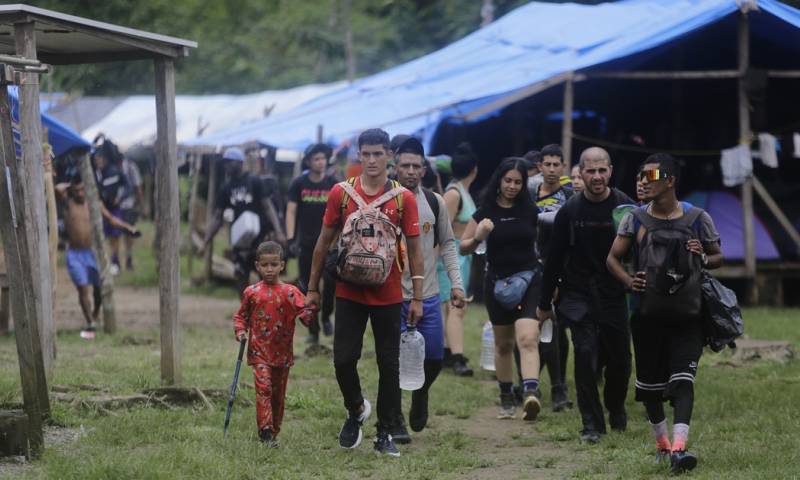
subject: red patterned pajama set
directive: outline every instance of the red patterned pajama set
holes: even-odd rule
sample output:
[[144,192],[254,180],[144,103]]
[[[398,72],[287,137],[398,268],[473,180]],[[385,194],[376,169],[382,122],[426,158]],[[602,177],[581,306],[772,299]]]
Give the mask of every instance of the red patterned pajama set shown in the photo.
[[[279,433],[284,413],[285,396],[289,370],[293,362],[293,339],[295,328],[295,319],[304,307],[305,300],[298,288],[288,284],[267,284],[261,281],[245,289],[240,309],[234,316],[234,328],[237,336],[242,332],[249,330],[247,359],[247,363],[253,367],[255,380],[257,421],[259,430],[270,429],[274,437]],[[291,291],[294,298],[288,298]]]

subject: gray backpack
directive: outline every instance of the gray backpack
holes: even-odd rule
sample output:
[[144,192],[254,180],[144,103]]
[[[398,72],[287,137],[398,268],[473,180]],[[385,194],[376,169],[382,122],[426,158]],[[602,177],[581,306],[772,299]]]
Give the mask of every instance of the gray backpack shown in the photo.
[[684,215],[674,220],[657,219],[646,213],[644,206],[631,211],[634,217],[634,239],[638,236],[639,225],[644,226],[646,230],[636,252],[636,261],[637,271],[646,271],[646,289],[639,302],[639,314],[648,317],[655,317],[677,322],[701,315],[702,293],[701,287],[702,269],[700,257],[687,250],[685,245],[688,240],[697,238],[697,222],[703,210],[693,206],[684,210]]

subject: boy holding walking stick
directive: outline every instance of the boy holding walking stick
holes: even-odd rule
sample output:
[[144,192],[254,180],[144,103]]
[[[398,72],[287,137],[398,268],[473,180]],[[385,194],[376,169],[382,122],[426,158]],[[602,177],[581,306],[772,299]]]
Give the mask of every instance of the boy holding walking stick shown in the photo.
[[314,312],[309,308],[304,308],[305,300],[301,292],[295,286],[282,283],[278,277],[285,265],[282,247],[277,242],[267,241],[257,247],[255,267],[263,280],[248,287],[244,291],[240,308],[233,318],[236,339],[240,342],[248,340],[247,363],[254,368],[257,420],[260,440],[270,447],[277,447],[276,438],[280,430],[284,411],[284,405],[289,369],[293,364],[293,340],[295,328],[295,320],[298,316],[306,326]]

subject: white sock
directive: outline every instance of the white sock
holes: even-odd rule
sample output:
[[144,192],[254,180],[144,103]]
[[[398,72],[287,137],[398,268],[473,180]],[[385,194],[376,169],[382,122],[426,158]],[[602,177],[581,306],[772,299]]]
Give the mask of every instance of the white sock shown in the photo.
[[673,451],[680,450],[685,450],[687,441],[688,440],[689,426],[688,424],[676,423],[673,427],[673,442],[672,440]]

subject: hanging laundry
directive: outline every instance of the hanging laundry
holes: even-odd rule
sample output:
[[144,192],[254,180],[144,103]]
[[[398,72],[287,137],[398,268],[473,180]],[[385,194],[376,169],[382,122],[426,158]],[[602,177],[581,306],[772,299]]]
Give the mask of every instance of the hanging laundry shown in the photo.
[[723,177],[723,185],[731,187],[742,184],[746,178],[752,174],[753,167],[750,148],[746,145],[741,145],[728,149],[722,150],[720,163]]
[[800,158],[800,133],[794,133],[793,136],[794,150],[793,157],[796,158]]
[[[758,133],[759,149],[757,153],[757,158],[760,158],[764,165],[773,168],[778,168],[778,160],[776,151],[778,146],[776,137],[768,133]],[[755,151],[753,157],[756,157]]]

